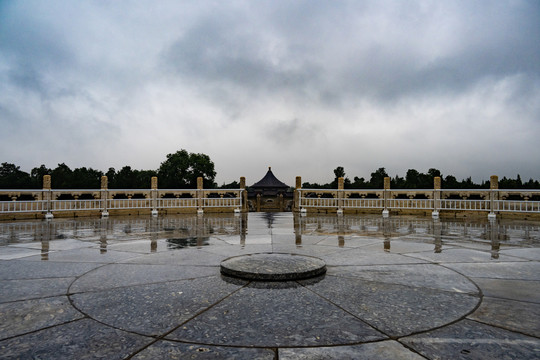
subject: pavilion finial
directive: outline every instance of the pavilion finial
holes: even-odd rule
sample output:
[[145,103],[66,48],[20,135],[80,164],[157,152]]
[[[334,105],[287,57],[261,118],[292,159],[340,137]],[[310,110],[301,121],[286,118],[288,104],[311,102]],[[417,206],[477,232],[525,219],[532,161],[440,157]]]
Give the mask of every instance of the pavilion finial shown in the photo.
[[270,167],[269,165],[268,170],[271,171],[271,166]]

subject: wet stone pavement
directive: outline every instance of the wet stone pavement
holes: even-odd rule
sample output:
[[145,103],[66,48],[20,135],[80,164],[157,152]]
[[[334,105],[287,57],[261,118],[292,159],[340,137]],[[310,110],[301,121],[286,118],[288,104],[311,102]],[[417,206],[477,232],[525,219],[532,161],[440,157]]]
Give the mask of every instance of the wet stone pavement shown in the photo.
[[[125,359],[189,358],[202,359],[533,359],[540,357],[540,223],[531,221],[434,220],[429,218],[399,216],[386,219],[376,215],[348,216],[324,215],[299,217],[289,213],[251,213],[247,215],[208,215],[200,216],[57,219],[50,221],[0,222],[0,358],[79,359],[92,358]],[[320,259],[326,266],[326,273],[308,279],[275,281],[253,281],[222,275],[219,266],[224,260],[242,255],[276,253]],[[270,257],[258,255],[252,259]]]

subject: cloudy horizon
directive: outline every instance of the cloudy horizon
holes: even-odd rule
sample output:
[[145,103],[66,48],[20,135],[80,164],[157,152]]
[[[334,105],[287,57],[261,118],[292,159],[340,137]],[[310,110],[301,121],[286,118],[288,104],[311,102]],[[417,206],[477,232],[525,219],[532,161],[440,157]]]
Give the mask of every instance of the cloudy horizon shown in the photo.
[[108,168],[157,169],[169,154],[181,149],[209,155],[216,167],[216,183],[229,183],[244,175],[249,185],[261,179],[270,165],[278,178],[292,186],[296,175],[305,181],[325,183],[332,180],[334,167],[343,166],[348,177],[364,177],[383,166],[391,176],[405,176],[407,168],[425,172],[431,167],[461,179],[471,176],[477,183],[493,175],[540,179],[540,3],[536,1],[258,1],[199,2],[83,1],[0,1],[0,162],[14,163],[26,171],[43,164],[51,168],[62,162],[73,168],[86,166],[106,172]]

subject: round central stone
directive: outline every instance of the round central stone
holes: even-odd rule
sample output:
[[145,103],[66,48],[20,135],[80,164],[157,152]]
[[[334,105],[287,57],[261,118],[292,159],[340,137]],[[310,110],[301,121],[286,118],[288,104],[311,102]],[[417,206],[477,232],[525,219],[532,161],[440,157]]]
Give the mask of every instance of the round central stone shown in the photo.
[[230,276],[249,280],[270,281],[281,281],[305,279],[326,273],[326,266],[325,262],[318,258],[300,255],[275,253],[258,253],[228,258],[221,263],[221,273]]

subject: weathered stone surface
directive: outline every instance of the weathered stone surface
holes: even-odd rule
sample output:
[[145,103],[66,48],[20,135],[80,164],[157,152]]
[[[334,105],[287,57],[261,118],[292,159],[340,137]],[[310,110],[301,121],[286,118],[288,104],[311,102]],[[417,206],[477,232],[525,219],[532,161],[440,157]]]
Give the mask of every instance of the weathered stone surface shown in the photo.
[[0,339],[4,339],[9,337],[26,333],[81,318],[84,316],[71,306],[66,296],[60,296],[58,297],[53,297],[0,304]]
[[255,282],[241,289],[168,335],[167,338],[181,341],[196,342],[202,339],[206,343],[223,345],[268,347],[291,346],[318,346],[355,343],[383,339],[383,335],[356,318],[305,288],[293,282]]
[[[532,222],[493,226],[482,220],[470,225],[462,221],[412,217],[350,216],[325,215],[296,218],[291,214],[250,214],[242,218],[225,215],[139,217],[99,219],[54,219],[48,222],[0,223],[0,269],[0,358],[216,358],[249,359],[257,358],[304,359],[416,359],[420,356],[431,359],[454,359],[537,358],[539,337],[540,267],[538,260],[540,226]],[[327,264],[328,273],[310,279],[280,282],[248,281],[220,275],[220,263],[231,256],[277,252],[318,257]],[[46,234],[51,241],[42,241]]]
[[221,273],[225,275],[249,280],[266,281],[280,281],[305,279],[321,275],[326,272],[326,264],[321,260],[317,258],[291,254],[271,253],[266,253],[262,254],[252,254],[235,257],[224,260],[221,264]]
[[94,292],[76,294],[71,297],[76,307],[96,320],[118,328],[148,335],[161,335],[181,324],[200,312],[205,310],[233,292],[241,286],[223,281],[217,276],[179,281],[173,281],[156,284],[140,285]]
[[310,348],[285,348],[279,350],[279,358],[283,360],[385,360],[390,359],[413,360],[420,360],[425,358],[409,350],[402,345],[395,341],[383,341],[374,343],[360,345]]
[[256,359],[267,360],[271,360],[275,359],[275,354],[273,350],[269,349],[259,349],[235,347],[226,347],[206,345],[187,344],[169,341],[158,341],[131,358],[137,360],[174,359],[212,359],[251,360]]
[[455,321],[471,312],[477,305],[480,299],[476,296],[468,294],[439,290],[423,287],[384,283],[359,279],[336,277],[327,275],[325,280],[309,285],[309,280],[303,281],[308,288],[354,315],[360,318],[382,332],[391,336],[402,336],[444,325]]
[[399,340],[431,359],[446,359],[450,360],[461,359],[484,359],[488,360],[497,359],[538,359],[539,339],[468,320],[464,320],[446,327],[425,333],[409,337]]
[[[472,314],[468,318],[492,325],[519,332],[533,336],[540,337],[540,304],[526,302],[484,297],[480,307]],[[509,312],[513,316],[508,316]]]
[[2,358],[9,359],[121,359],[127,358],[132,353],[153,341],[153,339],[118,330],[88,319],[84,319],[72,322],[0,342],[0,353]]

